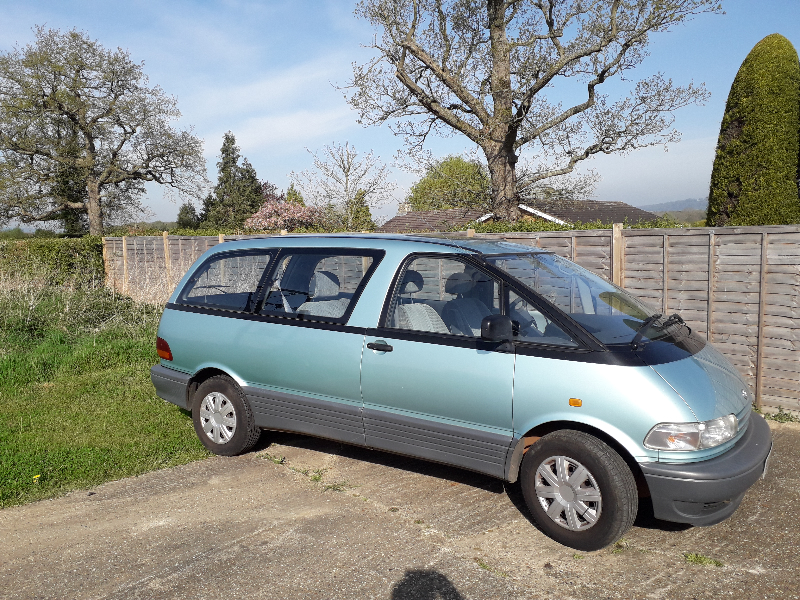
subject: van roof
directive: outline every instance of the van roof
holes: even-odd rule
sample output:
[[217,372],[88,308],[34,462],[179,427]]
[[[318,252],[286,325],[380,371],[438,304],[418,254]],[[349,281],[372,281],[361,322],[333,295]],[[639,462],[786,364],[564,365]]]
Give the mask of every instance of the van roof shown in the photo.
[[444,252],[453,251],[444,248],[457,248],[467,252],[485,255],[524,252],[547,252],[543,249],[501,240],[492,240],[463,237],[447,237],[435,234],[427,235],[418,235],[358,233],[335,233],[333,234],[292,234],[277,236],[239,239],[237,245],[241,247],[248,246],[252,247],[252,242],[259,240],[265,240],[264,246],[272,246],[279,245],[278,240],[284,243],[290,241],[291,246],[299,246],[297,240],[338,240],[337,247],[343,240],[361,240],[374,242],[383,241],[398,243],[423,244],[428,245],[441,246]]

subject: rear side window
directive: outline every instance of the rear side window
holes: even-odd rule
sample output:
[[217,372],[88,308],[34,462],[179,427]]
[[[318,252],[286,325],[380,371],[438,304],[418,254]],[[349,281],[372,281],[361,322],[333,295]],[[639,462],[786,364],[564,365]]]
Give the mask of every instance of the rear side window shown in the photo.
[[371,255],[354,252],[347,254],[303,251],[283,253],[279,258],[259,310],[259,314],[338,322],[344,322],[356,300],[366,276],[370,274],[375,258]]
[[271,258],[271,253],[250,251],[241,253],[226,253],[212,256],[190,279],[178,299],[178,304],[209,307],[238,311],[249,311],[253,309],[256,300],[259,285]]

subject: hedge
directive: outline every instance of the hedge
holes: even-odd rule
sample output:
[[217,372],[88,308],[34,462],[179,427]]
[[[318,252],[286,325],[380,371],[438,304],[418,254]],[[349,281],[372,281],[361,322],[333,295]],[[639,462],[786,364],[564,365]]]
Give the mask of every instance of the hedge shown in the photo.
[[800,222],[800,204],[797,187],[800,121],[800,64],[797,53],[790,41],[778,34],[772,34],[758,42],[742,63],[731,88],[722,122],[711,179],[707,223],[712,226],[787,224]]
[[0,242],[0,271],[7,274],[36,275],[48,277],[53,283],[60,284],[70,280],[80,284],[92,284],[103,283],[105,274],[102,251],[102,238],[94,236],[85,236],[81,238],[33,238]]

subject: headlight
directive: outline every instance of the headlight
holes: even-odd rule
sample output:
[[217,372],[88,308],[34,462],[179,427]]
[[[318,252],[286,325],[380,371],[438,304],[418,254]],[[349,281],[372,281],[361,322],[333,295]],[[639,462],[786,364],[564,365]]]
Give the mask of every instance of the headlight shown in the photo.
[[661,423],[652,428],[645,438],[644,447],[651,449],[670,451],[680,451],[704,449],[716,447],[731,439],[736,435],[738,428],[738,420],[734,413],[726,416],[700,423]]

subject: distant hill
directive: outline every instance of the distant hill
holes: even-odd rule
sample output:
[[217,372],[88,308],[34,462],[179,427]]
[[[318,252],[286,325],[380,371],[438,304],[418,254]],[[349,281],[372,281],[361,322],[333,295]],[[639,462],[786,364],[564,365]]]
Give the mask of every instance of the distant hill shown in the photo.
[[707,198],[698,199],[690,198],[690,199],[654,204],[641,205],[637,204],[640,208],[648,211],[657,213],[682,211],[685,210],[699,210],[705,212],[709,203]]

